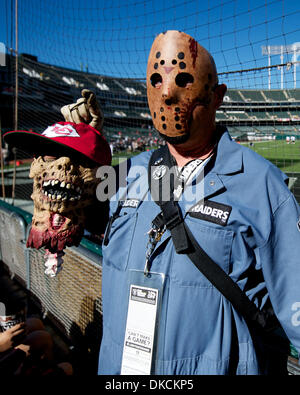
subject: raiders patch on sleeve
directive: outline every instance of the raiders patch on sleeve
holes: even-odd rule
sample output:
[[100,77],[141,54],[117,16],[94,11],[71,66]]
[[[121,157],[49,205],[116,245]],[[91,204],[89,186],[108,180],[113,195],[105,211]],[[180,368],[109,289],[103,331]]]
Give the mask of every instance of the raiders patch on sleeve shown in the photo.
[[121,208],[122,207],[127,208],[131,207],[132,208],[137,208],[139,203],[139,200],[138,199],[134,199],[130,198],[132,199],[128,199],[120,201]]
[[189,211],[189,215],[196,218],[215,223],[222,226],[226,226],[232,209],[232,207],[227,205],[208,200],[205,200],[198,203],[192,207]]

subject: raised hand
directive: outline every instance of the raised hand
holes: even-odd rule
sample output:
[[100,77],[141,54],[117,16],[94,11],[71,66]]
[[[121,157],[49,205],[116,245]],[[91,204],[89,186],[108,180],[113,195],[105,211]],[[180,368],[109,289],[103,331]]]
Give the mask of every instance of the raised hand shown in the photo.
[[101,109],[94,93],[87,89],[83,89],[81,93],[82,97],[77,100],[76,103],[66,105],[61,108],[61,112],[64,117],[66,122],[80,123],[83,122],[88,124],[94,128],[100,131],[102,129],[104,117]]

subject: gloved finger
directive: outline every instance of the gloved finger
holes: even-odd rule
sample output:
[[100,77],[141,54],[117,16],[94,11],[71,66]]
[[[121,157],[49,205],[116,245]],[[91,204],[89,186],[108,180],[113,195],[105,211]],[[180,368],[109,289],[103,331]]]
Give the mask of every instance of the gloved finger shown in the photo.
[[100,107],[95,94],[92,92],[90,92],[89,96],[87,98],[87,106],[90,112],[96,114],[98,114]]
[[92,119],[90,123],[91,126],[98,130],[101,130],[103,125],[103,120],[104,118],[103,113],[101,109],[94,93],[91,93],[87,101],[88,110],[92,117]]
[[65,120],[65,122],[73,122],[72,117],[69,106],[68,105],[61,107],[61,112]]
[[72,114],[74,111],[78,113],[75,115],[76,119],[80,119],[80,120],[85,122],[88,123],[91,121],[92,117],[89,111],[89,109],[87,103],[87,98],[86,97],[80,98],[73,104],[69,106],[71,107],[70,110]]
[[78,123],[80,123],[84,121],[83,119],[80,115],[79,110],[78,112],[78,107],[73,107],[70,111],[71,118],[71,122]]
[[103,125],[103,121],[104,117],[100,107],[97,101],[96,95],[91,91],[87,89],[83,89],[81,92],[82,98],[79,98],[75,103],[62,107],[61,110],[66,122],[71,122],[78,123],[83,122],[87,123],[96,129],[101,130]]
[[68,106],[69,107],[70,115],[71,122],[78,123],[83,122],[87,122],[89,117],[88,114],[86,107],[85,99],[77,99],[79,100],[75,103]]
[[82,97],[86,100],[87,103],[88,101],[91,97],[95,97],[95,95],[91,90],[87,89],[83,89],[81,92]]
[[88,123],[91,118],[91,114],[90,116],[89,111],[85,102],[82,102],[73,110],[77,111],[78,116],[82,119]]
[[91,114],[93,115],[92,120],[90,123],[90,127],[91,126],[97,130],[102,130],[104,119],[102,111],[100,110],[98,114]]
[[89,125],[95,129],[100,131],[102,128],[103,122],[98,117],[94,117],[90,123]]

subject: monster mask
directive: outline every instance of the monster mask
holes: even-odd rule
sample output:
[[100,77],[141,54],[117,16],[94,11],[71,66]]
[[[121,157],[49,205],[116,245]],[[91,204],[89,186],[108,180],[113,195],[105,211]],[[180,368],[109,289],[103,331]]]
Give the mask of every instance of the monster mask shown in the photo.
[[191,118],[192,113],[196,106],[205,106],[209,104],[212,99],[212,95],[217,83],[217,75],[214,61],[210,54],[191,37],[184,33],[177,31],[168,31],[157,36],[153,43],[149,56],[147,71],[147,90],[148,102],[154,126],[165,139],[171,143],[176,144],[185,142],[189,137]]
[[38,248],[43,247],[47,248],[51,252],[61,251],[67,246],[78,245],[82,237],[86,219],[85,208],[92,204],[95,198],[95,192],[97,184],[96,173],[98,166],[88,164],[83,160],[75,160],[65,156],[57,158],[46,156],[41,156],[33,161],[30,171],[30,176],[34,181],[32,198],[34,202],[34,213],[32,222],[32,226],[27,243],[27,247]]
[[108,144],[99,131],[84,123],[60,122],[48,127],[42,134],[23,131],[16,131],[8,132],[5,136],[5,140],[29,152],[38,152],[39,156],[33,160],[30,171],[30,178],[34,178],[32,198],[34,202],[34,210],[31,229],[26,246],[38,249],[42,247],[46,248],[47,262],[50,266],[48,274],[55,275],[57,271],[57,265],[65,247],[79,244],[83,235],[87,219],[87,213],[96,201],[96,188],[99,181],[96,177],[97,168],[101,165],[109,165],[111,161],[111,152]]

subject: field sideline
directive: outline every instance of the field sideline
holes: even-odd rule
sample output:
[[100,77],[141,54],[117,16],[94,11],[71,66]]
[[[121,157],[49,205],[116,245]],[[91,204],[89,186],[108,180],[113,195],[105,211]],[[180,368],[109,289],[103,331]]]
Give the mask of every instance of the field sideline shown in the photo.
[[[240,144],[248,147],[256,152],[273,163],[278,167],[284,172],[290,172],[300,173],[300,139],[294,144],[288,144],[283,140],[270,140],[272,141],[258,142],[259,141],[253,142],[253,146],[250,146],[250,142],[244,142]],[[115,165],[133,155],[132,153],[116,153],[113,158],[112,165]]]
[[256,152],[273,163],[278,167],[284,172],[300,172],[300,140],[296,141],[295,144],[288,144],[283,140],[270,140],[272,141],[260,142],[253,142],[253,146],[250,146],[250,142],[240,143],[243,145],[248,147]]

